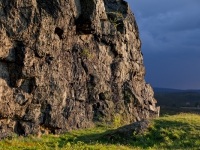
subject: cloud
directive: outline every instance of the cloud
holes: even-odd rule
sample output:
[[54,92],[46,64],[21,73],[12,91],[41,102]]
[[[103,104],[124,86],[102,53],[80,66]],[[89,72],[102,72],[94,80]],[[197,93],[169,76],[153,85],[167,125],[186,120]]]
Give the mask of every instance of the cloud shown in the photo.
[[[169,1],[163,0],[129,0],[125,0],[128,2],[132,9],[134,14],[138,17],[145,18],[143,17],[148,17],[169,12],[176,10],[184,10],[188,8],[193,8],[197,10],[198,10],[200,3],[200,1],[198,0],[194,0],[190,1],[186,0],[167,0]],[[187,12],[189,11],[187,10],[186,10]]]
[[136,18],[139,28],[140,33],[140,37],[142,41],[142,50],[144,54],[144,60],[147,74],[146,77],[147,82],[149,82],[154,86],[160,87],[183,88],[200,88],[200,70],[199,66],[200,62],[200,16],[199,18],[200,10],[199,8],[200,4],[200,0],[194,0],[191,1],[187,0],[148,0],[127,0],[131,7]]
[[167,87],[183,89],[199,88],[200,82],[199,77],[200,73],[199,64],[200,63],[199,58],[199,53],[193,52],[188,52],[186,53],[163,53],[161,54],[155,53],[152,55],[148,55],[148,57],[144,57],[144,60],[147,74],[146,77],[147,82],[149,82],[155,87]]
[[[166,50],[166,48],[160,48],[160,46],[166,46],[168,50],[169,45],[175,45],[175,47],[181,47],[177,44],[182,45],[188,43],[194,44],[194,42],[199,40],[200,41],[199,33],[200,29],[200,20],[199,13],[200,15],[200,10],[196,4],[195,0],[194,3],[190,3],[187,1],[182,0],[181,4],[176,1],[172,3],[166,2],[166,0],[163,4],[163,0],[155,1],[156,0],[150,1],[146,1],[144,0],[142,3],[148,2],[147,3],[145,6],[149,5],[149,8],[146,7],[141,10],[136,10],[140,12],[138,18],[136,12],[136,17],[139,27],[143,43],[147,43],[151,42],[153,46],[152,48],[157,51]],[[151,8],[150,6],[154,6],[157,4],[158,8],[156,13],[156,9]],[[152,43],[154,43],[158,44],[157,45],[155,49],[155,44]],[[194,41],[191,41],[191,37],[194,40]],[[196,42],[195,45],[198,45],[198,43]],[[137,9],[139,9],[138,6]],[[200,42],[199,45],[200,46]]]

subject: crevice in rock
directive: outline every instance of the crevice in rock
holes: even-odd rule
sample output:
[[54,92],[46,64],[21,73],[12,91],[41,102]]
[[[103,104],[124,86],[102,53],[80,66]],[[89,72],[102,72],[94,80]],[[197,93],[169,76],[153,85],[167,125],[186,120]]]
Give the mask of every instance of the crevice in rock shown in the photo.
[[105,117],[106,115],[104,112],[104,108],[105,110],[104,105],[105,104],[98,102],[92,105],[94,113],[93,120],[94,121],[100,121],[102,117]]
[[86,65],[82,60],[81,63],[81,64],[86,73],[87,75],[88,73],[88,69]]
[[15,48],[11,49],[8,56],[0,61],[0,70],[2,70],[0,74],[0,78],[4,79],[7,83],[7,85],[11,87],[12,88],[17,87],[17,82],[22,76],[22,69],[24,65],[23,63],[25,56],[25,47],[22,41],[14,41]]
[[55,19],[57,19],[59,11],[60,13],[61,11],[61,10],[59,6],[59,2],[58,4],[57,0],[47,0],[49,1],[43,0],[36,0],[38,4],[38,6],[40,9],[41,12],[42,8],[44,10],[51,16]]
[[61,41],[63,38],[62,36],[64,32],[61,28],[57,27],[56,26],[54,33],[58,35]]
[[112,96],[111,92],[107,91],[105,92],[101,92],[99,95],[99,99],[102,100],[111,100]]
[[28,79],[24,79],[20,87],[20,89],[23,89],[21,90],[25,92],[26,93],[30,93],[28,94],[32,93],[33,89],[34,91],[35,85],[35,78],[30,78]]
[[95,30],[93,27],[92,22],[91,21],[87,21],[83,23],[80,22],[82,21],[77,20],[76,23],[76,31],[77,35],[82,35],[87,34],[85,35],[90,34],[94,34]]
[[122,34],[124,34],[124,25],[123,20],[119,20],[116,22],[116,26],[117,30],[118,31]]
[[25,47],[22,41],[15,41],[15,63],[11,63],[7,66],[9,66],[10,82],[10,86],[13,87],[17,87],[17,83],[18,79],[20,79],[22,76],[22,69],[24,65],[23,63],[25,56]]
[[135,105],[134,106],[140,107],[141,105],[140,101],[139,101],[135,95],[133,93],[130,87],[129,88],[129,84],[126,82],[125,82],[122,87],[123,91],[122,89],[123,98],[125,102],[125,104],[131,103]]
[[60,130],[62,128],[57,127],[53,127],[49,125],[41,124],[40,126],[40,130],[42,133],[51,134],[56,134],[56,130]]
[[94,23],[93,22],[94,16],[93,11],[95,11],[96,3],[95,1],[91,0],[82,0],[80,1],[81,7],[81,14],[79,18],[75,21],[76,27],[76,32],[78,35],[85,34],[93,34],[95,31]]
[[98,102],[94,104],[93,105],[93,111],[95,111],[95,112],[99,110],[100,106],[100,103]]
[[18,95],[17,93],[15,100],[18,104],[22,106],[26,104],[27,100],[26,102],[25,96],[21,93],[19,93]]
[[55,58],[49,55],[51,54],[47,54],[45,58],[46,63],[49,65],[51,64],[51,63],[54,59]]
[[14,129],[15,133],[17,133],[19,135],[25,135],[25,130],[23,126],[21,125],[20,121],[16,121],[16,123]]
[[114,44],[109,45],[111,46],[111,50],[114,54],[115,58],[116,57],[118,56],[118,52],[117,52],[115,47],[117,46]]
[[112,75],[114,76],[115,72],[117,69],[118,63],[117,62],[113,62],[110,66]]

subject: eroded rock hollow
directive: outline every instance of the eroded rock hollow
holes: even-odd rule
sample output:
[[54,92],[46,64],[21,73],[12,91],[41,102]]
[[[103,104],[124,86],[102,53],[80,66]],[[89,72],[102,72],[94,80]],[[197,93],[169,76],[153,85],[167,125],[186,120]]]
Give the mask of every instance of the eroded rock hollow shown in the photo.
[[141,51],[141,42],[139,37],[138,28],[134,17],[127,3],[123,0],[0,0],[0,139],[15,133],[20,135],[37,134],[44,130],[56,134],[79,128],[87,128],[93,126],[95,121],[104,121],[111,122],[114,116],[119,115],[124,123],[129,123],[138,121],[144,118],[150,118],[158,116],[160,110],[156,106],[156,102],[153,91],[150,85],[145,83],[144,77],[145,73],[145,68],[143,64],[143,57]]

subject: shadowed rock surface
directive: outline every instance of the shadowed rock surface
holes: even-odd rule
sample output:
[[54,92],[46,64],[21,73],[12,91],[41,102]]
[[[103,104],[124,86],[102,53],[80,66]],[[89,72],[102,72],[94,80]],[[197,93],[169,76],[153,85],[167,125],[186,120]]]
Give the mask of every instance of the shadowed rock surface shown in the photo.
[[154,97],[154,93],[150,85],[145,83],[144,77],[145,73],[145,68],[143,64],[143,57],[140,50],[141,46],[137,25],[134,17],[127,3],[122,0],[19,0],[0,0],[0,138],[6,137],[15,132],[20,135],[37,134],[46,131],[57,134],[65,132],[73,129],[93,127],[95,121],[105,121],[112,122],[114,115],[120,115],[125,123],[130,123],[146,118],[158,117],[159,112]]
[[127,125],[121,127],[107,134],[105,134],[103,138],[105,138],[105,137],[109,140],[131,140],[129,139],[134,138],[134,135],[136,135],[144,133],[146,131],[147,131],[148,126],[150,125],[150,121],[146,120],[141,120],[143,121],[140,121]]

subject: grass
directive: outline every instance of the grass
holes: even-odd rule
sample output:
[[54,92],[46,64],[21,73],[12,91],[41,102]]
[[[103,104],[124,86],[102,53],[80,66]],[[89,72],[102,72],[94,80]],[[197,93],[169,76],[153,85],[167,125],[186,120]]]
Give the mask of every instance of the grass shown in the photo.
[[119,138],[117,141],[110,141],[103,136],[112,130],[112,128],[104,126],[99,126],[91,129],[79,130],[64,134],[60,135],[44,135],[39,138],[34,136],[26,137],[19,137],[15,135],[7,139],[0,141],[0,150],[19,150],[23,149],[30,150],[57,150],[55,149],[64,150],[112,150],[141,150],[145,149],[152,150],[163,150],[167,149],[174,150],[195,150],[200,149],[200,116],[196,114],[183,113],[179,114],[170,116],[168,115],[152,120],[152,123],[149,127],[148,131],[141,135],[133,135],[132,139],[127,141]]

